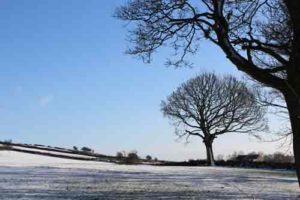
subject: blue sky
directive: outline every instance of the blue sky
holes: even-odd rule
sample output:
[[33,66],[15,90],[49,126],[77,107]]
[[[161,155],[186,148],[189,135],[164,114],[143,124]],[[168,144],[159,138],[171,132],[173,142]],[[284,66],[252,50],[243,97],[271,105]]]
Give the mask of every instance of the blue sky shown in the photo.
[[[183,160],[193,158],[205,158],[205,150],[200,139],[194,138],[189,145],[176,141],[173,128],[168,120],[162,116],[159,105],[162,100],[184,81],[198,74],[202,71],[215,71],[221,73],[241,74],[228,62],[220,50],[208,43],[203,42],[199,54],[190,59],[196,64],[192,69],[188,68],[175,69],[170,67],[165,67],[164,63],[169,54],[163,49],[156,54],[151,64],[145,64],[140,60],[123,53],[128,45],[126,41],[126,28],[124,23],[112,17],[115,7],[124,4],[123,0],[106,1],[90,0],[0,0],[0,140],[11,139],[16,142],[41,144],[70,147],[74,145],[91,147],[102,153],[113,154],[117,151],[136,149],[142,155],[150,154],[163,159]],[[277,144],[269,143],[261,143],[246,135],[229,134],[220,137],[215,143],[215,154],[228,154],[234,151],[262,151],[271,152],[276,150]]]

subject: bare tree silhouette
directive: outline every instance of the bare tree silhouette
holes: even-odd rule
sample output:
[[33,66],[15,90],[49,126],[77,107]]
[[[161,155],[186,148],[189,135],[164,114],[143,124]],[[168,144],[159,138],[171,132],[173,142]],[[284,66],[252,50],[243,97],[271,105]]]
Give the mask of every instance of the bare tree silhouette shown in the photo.
[[218,77],[212,73],[203,73],[203,74],[192,79],[183,84],[164,101],[161,104],[161,109],[164,115],[174,121],[176,126],[176,133],[179,137],[188,136],[197,136],[201,138],[206,147],[207,156],[207,160],[210,165],[214,165],[214,157],[212,147],[213,141],[220,135],[231,132],[248,133],[256,133],[256,132],[264,129],[266,124],[264,118],[265,110],[257,103],[255,95],[244,83],[231,76]]
[[115,16],[122,20],[133,21],[136,26],[131,30],[129,41],[134,45],[127,52],[139,56],[146,62],[150,62],[152,54],[161,46],[171,45],[175,49],[176,60],[170,59],[168,63],[178,66],[190,64],[185,58],[188,54],[193,54],[197,52],[199,45],[199,40],[206,39],[219,46],[226,56],[237,68],[264,85],[276,89],[282,93],[287,105],[293,136],[293,145],[299,185],[300,183],[300,64],[300,1],[292,0],[201,0],[197,1],[189,0],[130,0],[123,6],[118,7]]

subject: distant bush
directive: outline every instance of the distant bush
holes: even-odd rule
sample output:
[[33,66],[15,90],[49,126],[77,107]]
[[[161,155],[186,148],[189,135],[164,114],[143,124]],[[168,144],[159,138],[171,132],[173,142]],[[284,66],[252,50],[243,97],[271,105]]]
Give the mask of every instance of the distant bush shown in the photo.
[[81,150],[82,151],[91,153],[95,152],[90,148],[86,147],[82,147]]
[[246,157],[250,157],[254,155],[257,155],[257,158],[252,161],[257,162],[275,163],[294,163],[294,158],[292,155],[288,155],[280,152],[276,152],[272,154],[264,154],[261,152],[255,153],[257,152],[253,152],[246,154],[234,152],[233,154],[228,156],[227,159],[227,160],[236,161],[242,156]]
[[280,152],[276,152],[273,154],[263,155],[263,160],[261,160],[267,162],[282,163],[294,163],[294,157],[291,155],[287,155]]
[[246,154],[234,152],[233,154],[228,156],[226,161],[222,160],[218,160],[216,161],[216,165],[223,166],[240,167],[259,168],[284,169],[295,169],[294,161],[294,157],[292,155],[288,155],[280,152],[276,152],[272,154],[265,154],[261,152],[253,152]]
[[123,160],[125,156],[125,153],[123,152],[117,152],[116,154],[116,158],[119,160]]
[[119,163],[126,164],[138,164],[140,161],[140,159],[137,153],[137,151],[133,151],[129,152],[127,156],[120,160],[122,161]]
[[132,152],[128,153],[127,157],[130,161],[134,162],[138,160],[139,158],[138,153],[137,155],[137,151],[130,151]]
[[152,157],[149,155],[147,155],[146,158],[147,161],[152,161]]
[[73,145],[73,150],[76,151],[78,151],[78,147],[74,146]]

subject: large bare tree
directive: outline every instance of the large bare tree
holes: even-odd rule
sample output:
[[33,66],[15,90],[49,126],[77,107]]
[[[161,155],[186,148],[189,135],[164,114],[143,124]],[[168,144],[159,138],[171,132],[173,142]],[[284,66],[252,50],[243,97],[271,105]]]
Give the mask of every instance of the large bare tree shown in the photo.
[[146,61],[150,61],[152,53],[156,51],[160,46],[171,45],[175,49],[178,60],[171,59],[169,64],[179,65],[188,63],[185,59],[186,55],[197,52],[200,39],[207,39],[222,49],[227,58],[240,70],[244,72],[254,79],[266,86],[276,89],[282,93],[286,102],[289,114],[293,136],[293,144],[295,160],[299,185],[300,183],[300,1],[296,0],[200,0],[196,1],[192,0],[129,0],[125,5],[118,8],[115,15],[122,20],[131,21],[135,21],[135,26],[130,32],[130,42],[134,45],[128,51],[128,53],[141,56]]
[[219,136],[225,133],[235,132],[244,133],[252,133],[256,134],[260,130],[264,129],[266,124],[264,118],[265,110],[257,103],[255,94],[244,83],[231,76],[218,77],[212,73],[204,73],[196,77],[183,84],[174,92],[168,97],[166,101],[162,101],[161,108],[164,116],[168,117],[174,121],[176,126],[176,133],[179,137],[190,136],[197,136],[201,138],[206,147],[207,159],[208,164],[214,165],[214,158],[212,146],[214,140]]

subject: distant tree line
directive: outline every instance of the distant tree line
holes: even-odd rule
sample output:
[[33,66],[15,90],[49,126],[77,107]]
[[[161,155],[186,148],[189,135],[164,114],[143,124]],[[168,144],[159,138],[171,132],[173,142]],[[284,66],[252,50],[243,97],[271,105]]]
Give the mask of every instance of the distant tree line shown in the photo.
[[156,158],[153,159],[152,156],[148,155],[144,158],[141,158],[136,150],[133,150],[128,153],[125,152],[127,151],[121,151],[116,153],[116,157],[119,162],[119,163],[124,164],[140,164],[144,162],[149,162],[147,163],[156,162],[159,160]]
[[[246,156],[253,155],[258,155],[257,159],[255,159],[255,162],[262,162],[279,163],[295,163],[294,156],[290,154],[285,154],[281,152],[276,152],[272,154],[265,154],[262,152],[253,152],[246,154],[234,152],[234,153],[228,156],[226,160],[235,160],[239,157],[237,156],[246,155]],[[222,156],[218,156],[219,159]],[[225,159],[221,159],[219,160],[223,160]]]
[[[280,152],[276,152],[272,154],[267,154],[252,152],[248,154],[243,154],[235,152],[233,154],[226,156],[225,160],[223,155],[218,155],[215,162],[216,166],[232,167],[247,168],[255,168],[278,169],[283,169],[294,170],[295,168],[294,158],[292,155],[288,155]],[[209,164],[206,159],[191,159],[187,161],[176,162],[168,161],[158,163],[158,165],[167,166],[206,166]],[[239,159],[242,157],[248,157],[251,159]]]

